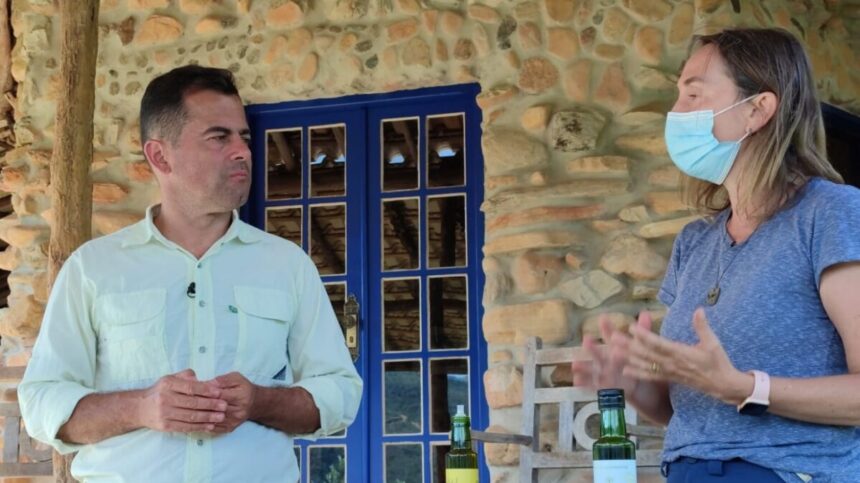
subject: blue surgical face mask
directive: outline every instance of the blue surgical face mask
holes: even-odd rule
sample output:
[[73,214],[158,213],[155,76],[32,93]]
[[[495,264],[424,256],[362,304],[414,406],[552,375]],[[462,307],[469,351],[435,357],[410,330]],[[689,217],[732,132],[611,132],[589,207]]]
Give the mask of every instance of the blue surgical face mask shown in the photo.
[[686,112],[668,112],[665,129],[665,140],[670,158],[680,170],[690,176],[717,184],[723,184],[737,156],[741,143],[751,132],[749,131],[741,138],[736,141],[720,142],[713,134],[714,117],[748,101],[759,94],[754,94],[715,113],[711,110],[705,110]]

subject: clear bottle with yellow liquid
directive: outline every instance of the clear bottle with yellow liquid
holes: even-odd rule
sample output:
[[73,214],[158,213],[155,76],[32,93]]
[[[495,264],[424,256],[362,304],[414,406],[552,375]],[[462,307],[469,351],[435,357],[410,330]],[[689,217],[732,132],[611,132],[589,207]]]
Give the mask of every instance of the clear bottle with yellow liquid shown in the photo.
[[450,450],[446,456],[445,463],[445,483],[478,483],[478,464],[477,455],[471,448],[470,418],[465,413],[463,405],[457,405],[457,412],[452,419],[450,439]]

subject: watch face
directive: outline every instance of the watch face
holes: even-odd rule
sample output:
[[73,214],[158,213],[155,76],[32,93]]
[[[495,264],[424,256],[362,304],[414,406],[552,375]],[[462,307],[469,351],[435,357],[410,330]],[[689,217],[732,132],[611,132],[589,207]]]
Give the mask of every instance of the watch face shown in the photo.
[[756,403],[746,403],[739,411],[740,414],[755,416],[759,416],[764,414],[768,410],[768,405]]

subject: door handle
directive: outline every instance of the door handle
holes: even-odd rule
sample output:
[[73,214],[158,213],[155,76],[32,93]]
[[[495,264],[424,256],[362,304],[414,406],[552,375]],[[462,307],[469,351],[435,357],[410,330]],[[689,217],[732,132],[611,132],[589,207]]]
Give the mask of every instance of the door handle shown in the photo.
[[358,336],[360,324],[360,306],[355,295],[350,293],[344,305],[344,321],[343,323],[345,342],[354,362],[356,361],[359,355],[359,345]]

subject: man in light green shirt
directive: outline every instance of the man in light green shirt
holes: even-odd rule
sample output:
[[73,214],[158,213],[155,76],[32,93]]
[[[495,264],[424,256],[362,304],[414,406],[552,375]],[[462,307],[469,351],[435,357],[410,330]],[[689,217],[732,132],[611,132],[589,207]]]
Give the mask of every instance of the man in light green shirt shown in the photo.
[[296,482],[300,477],[292,448],[294,435],[315,438],[343,430],[356,417],[363,385],[352,363],[330,303],[312,260],[296,245],[243,223],[234,211],[247,200],[250,184],[249,130],[241,101],[229,71],[186,65],[155,79],[147,88],[141,107],[142,148],[161,187],[162,204],[151,207],[142,222],[85,244],[69,258],[56,280],[31,360],[18,393],[28,433],[64,453],[78,451],[72,467],[72,476],[87,482]]

